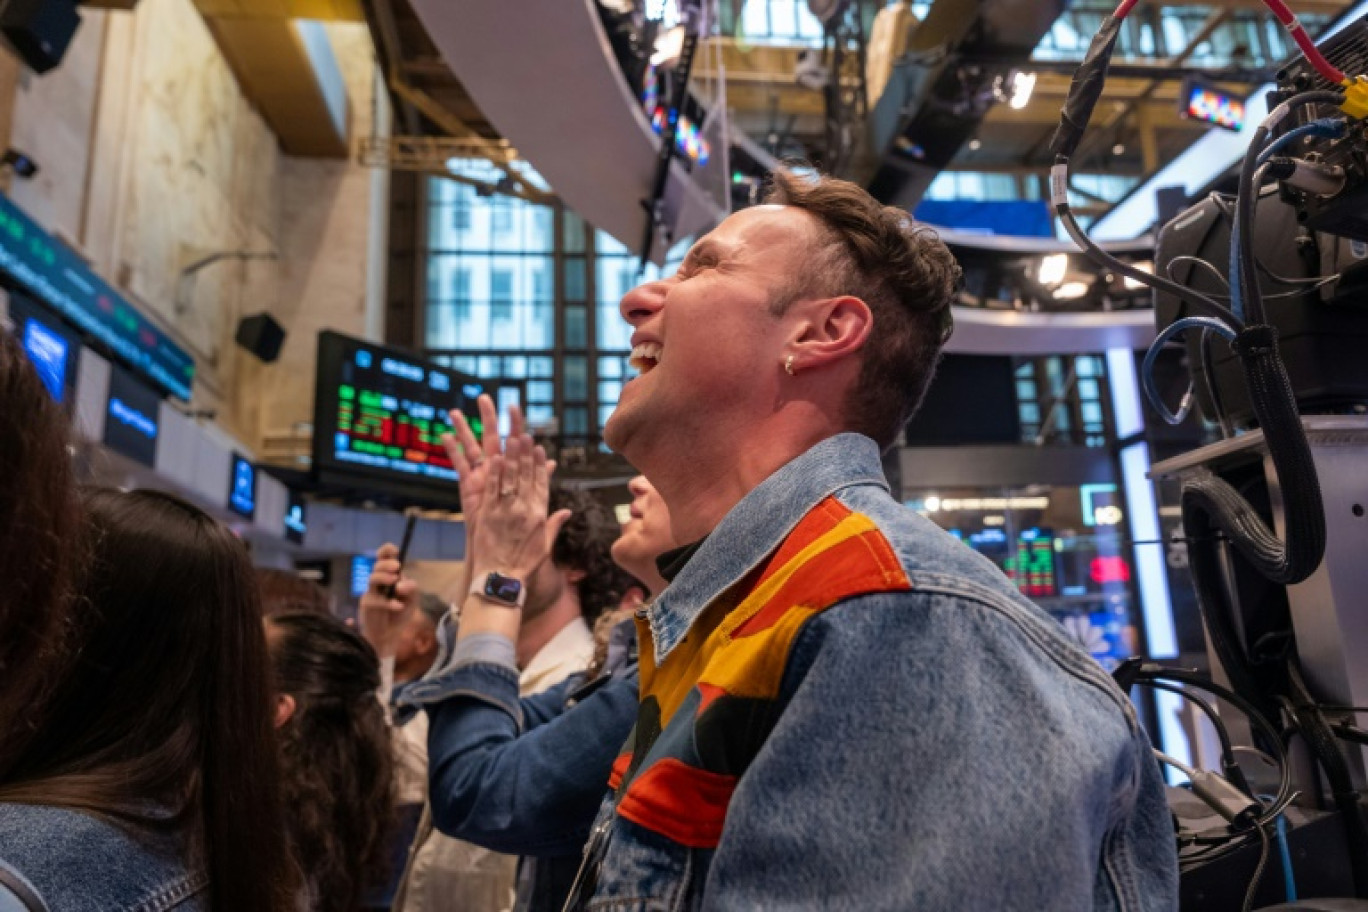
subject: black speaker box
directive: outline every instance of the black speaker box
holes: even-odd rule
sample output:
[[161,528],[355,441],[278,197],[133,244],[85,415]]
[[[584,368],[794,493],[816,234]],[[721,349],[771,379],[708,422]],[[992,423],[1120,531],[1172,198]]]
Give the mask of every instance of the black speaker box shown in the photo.
[[235,338],[238,345],[252,353],[262,361],[269,364],[278,358],[285,336],[285,329],[267,313],[261,313],[241,319],[237,329]]
[[81,20],[73,0],[0,0],[0,32],[27,65],[37,73],[48,72],[60,63]]

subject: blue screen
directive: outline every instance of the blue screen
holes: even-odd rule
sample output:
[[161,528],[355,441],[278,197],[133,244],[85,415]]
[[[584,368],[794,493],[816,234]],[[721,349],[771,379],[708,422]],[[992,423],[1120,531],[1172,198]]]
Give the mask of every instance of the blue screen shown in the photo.
[[23,329],[23,346],[44,384],[56,401],[62,402],[65,390],[67,365],[69,360],[70,344],[67,340],[47,326],[34,319],[29,319]]
[[290,489],[287,510],[283,520],[285,538],[296,543],[303,544],[307,529],[306,507],[302,496]]
[[254,516],[256,489],[256,478],[254,465],[235,453],[232,462],[232,470],[229,505],[233,511],[249,519]]
[[359,555],[352,558],[351,575],[351,597],[360,598],[365,592],[369,584],[369,578],[375,562],[374,558]]

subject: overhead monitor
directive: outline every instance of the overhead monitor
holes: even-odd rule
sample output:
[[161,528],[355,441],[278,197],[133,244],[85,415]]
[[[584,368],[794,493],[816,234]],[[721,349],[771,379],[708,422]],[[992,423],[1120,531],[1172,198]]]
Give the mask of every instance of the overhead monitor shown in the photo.
[[284,538],[297,544],[303,544],[307,530],[306,503],[301,493],[293,489],[288,489],[287,508],[283,520]]
[[237,453],[232,453],[228,501],[229,509],[247,519],[252,519],[255,513],[256,497],[256,470],[252,463]]
[[54,313],[19,293],[10,294],[8,307],[15,335],[49,391],[58,402],[69,403],[75,384],[75,377],[80,348],[80,337]]
[[1235,132],[1242,130],[1246,121],[1247,96],[1236,95],[1220,88],[1213,83],[1194,77],[1189,77],[1183,81],[1181,97],[1183,117]]
[[0,282],[11,287],[19,287],[43,301],[92,340],[95,346],[106,350],[164,392],[186,401],[190,398],[195,367],[192,357],[84,264],[78,256],[46,232],[5,196],[0,194]]
[[313,448],[314,471],[322,479],[346,479],[384,493],[451,505],[459,503],[456,472],[441,443],[441,436],[453,430],[447,412],[458,409],[466,415],[478,437],[481,431],[476,402],[487,386],[475,378],[430,362],[402,349],[386,347],[331,332],[321,332],[318,345]]
[[121,367],[111,364],[103,441],[111,449],[150,467],[154,466],[159,429],[160,396]]

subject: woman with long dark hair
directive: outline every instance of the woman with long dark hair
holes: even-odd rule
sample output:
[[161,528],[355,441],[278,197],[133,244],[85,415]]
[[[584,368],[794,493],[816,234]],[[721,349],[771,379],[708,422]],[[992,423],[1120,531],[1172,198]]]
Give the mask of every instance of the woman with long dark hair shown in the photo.
[[68,912],[137,908],[232,912],[286,912],[295,906],[292,871],[283,826],[266,646],[257,594],[245,548],[227,528],[187,502],[159,492],[97,490],[85,494],[89,562],[79,586],[87,617],[77,636],[78,657],[67,671],[33,736],[0,781],[0,860],[24,876],[53,910]]
[[61,679],[71,658],[75,617],[64,607],[69,603],[71,576],[79,557],[78,538],[80,515],[74,490],[68,444],[68,420],[13,336],[0,328],[0,578],[6,582],[0,593],[0,783],[6,779],[6,770],[33,735],[55,683]]
[[307,905],[312,912],[356,912],[365,888],[381,882],[386,864],[388,826],[394,810],[393,763],[387,719],[376,692],[381,683],[378,660],[370,644],[335,618],[308,612],[289,612],[270,617],[265,624],[278,696],[276,714],[290,843],[306,882]]

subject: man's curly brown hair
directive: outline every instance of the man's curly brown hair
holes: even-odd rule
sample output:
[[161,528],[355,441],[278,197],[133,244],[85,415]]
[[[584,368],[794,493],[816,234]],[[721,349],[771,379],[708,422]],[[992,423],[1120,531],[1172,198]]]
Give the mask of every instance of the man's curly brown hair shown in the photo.
[[566,508],[572,511],[571,516],[559,533],[552,550],[551,558],[557,567],[582,571],[584,576],[576,585],[580,600],[582,614],[591,626],[603,611],[617,606],[627,589],[637,581],[614,563],[611,556],[611,546],[620,533],[620,526],[609,509],[587,492],[553,484],[550,496],[550,513]]
[[825,236],[806,270],[776,297],[771,308],[779,315],[799,296],[851,295],[865,301],[873,315],[873,329],[863,349],[860,377],[847,397],[848,428],[871,437],[885,450],[895,444],[903,429],[921,403],[951,329],[950,306],[961,282],[961,270],[947,247],[932,230],[915,222],[905,210],[880,204],[856,184],[826,176],[810,177],[782,169],[775,171],[764,203],[800,208],[819,220]]

